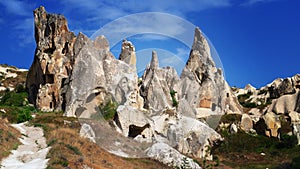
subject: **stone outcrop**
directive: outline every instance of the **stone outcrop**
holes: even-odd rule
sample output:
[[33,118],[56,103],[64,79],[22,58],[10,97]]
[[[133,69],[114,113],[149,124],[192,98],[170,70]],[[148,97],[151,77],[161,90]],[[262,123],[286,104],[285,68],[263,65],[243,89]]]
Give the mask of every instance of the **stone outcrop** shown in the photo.
[[216,67],[214,62],[211,56],[209,44],[201,32],[199,28],[196,28],[195,31],[194,41],[190,55],[185,67],[181,75],[180,80],[180,85],[178,93],[179,99],[183,99],[187,100],[190,105],[197,110],[198,116],[203,117],[202,113],[208,112],[206,116],[213,114],[238,113],[240,114],[242,111],[235,97],[232,93],[230,88],[224,79],[221,70]]
[[249,132],[252,128],[253,130],[253,122],[251,118],[248,114],[243,114],[241,120],[241,129],[247,132]]
[[[279,78],[275,80],[271,83],[259,89],[255,88],[248,84],[244,89],[234,89],[236,96],[242,95],[247,97],[244,102],[258,107],[253,108],[248,112],[255,126],[257,122],[260,127],[262,121],[266,127],[265,134],[270,137],[280,137],[280,134],[291,134],[282,132],[292,131],[297,136],[299,141],[299,122],[297,118],[300,113],[300,109],[299,108],[300,104],[299,100],[300,94],[299,95],[300,81],[300,75],[296,74],[295,76],[288,78],[283,79]],[[288,127],[284,123],[292,125]],[[261,133],[261,130],[256,132]]]
[[76,37],[73,33],[68,30],[67,20],[62,15],[48,14],[43,7],[39,7],[34,12],[34,21],[35,33],[36,47],[34,59],[27,76],[26,86],[29,94],[29,102],[35,104],[36,107],[44,111],[61,110],[63,106],[64,100],[62,96],[62,88],[65,86],[64,81],[70,76],[72,69],[73,55],[74,57],[73,47]]
[[157,55],[155,51],[153,51],[152,54],[152,59],[150,63],[147,67],[142,78],[141,93],[145,101],[144,107],[147,109],[151,110],[151,112],[161,112],[165,110],[170,109],[173,107],[171,94],[169,93],[172,91],[176,92],[175,85],[178,83],[179,79],[177,73],[175,69],[170,67],[163,68],[159,68],[159,65]]
[[95,133],[92,128],[89,124],[83,123],[85,124],[82,124],[80,131],[80,136],[86,138],[87,138],[92,142],[96,143],[95,136],[96,138]]
[[195,169],[201,169],[201,168],[198,164],[193,161],[193,159],[187,157],[181,154],[176,150],[168,145],[169,144],[161,143],[156,143],[146,150],[148,156],[161,162],[164,164],[168,165],[168,166],[176,168],[176,167],[183,166]]
[[121,130],[123,135],[127,137],[131,137],[134,138],[138,136],[139,135],[143,137],[141,138],[146,138],[150,139],[153,137],[154,133],[153,129],[150,127],[154,126],[154,125],[151,119],[145,115],[145,113],[133,107],[129,106],[125,106],[121,105],[123,106],[119,106],[117,110],[117,114],[116,123]]
[[135,48],[132,44],[132,43],[126,40],[124,40],[122,44],[121,53],[119,57],[119,59],[127,63],[127,64],[131,65],[135,67],[136,65],[136,59]]

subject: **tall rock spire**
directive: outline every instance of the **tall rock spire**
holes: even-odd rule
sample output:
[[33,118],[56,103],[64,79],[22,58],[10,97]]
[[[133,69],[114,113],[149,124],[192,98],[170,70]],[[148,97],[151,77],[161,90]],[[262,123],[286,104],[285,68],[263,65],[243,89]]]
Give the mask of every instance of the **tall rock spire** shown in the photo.
[[64,82],[70,75],[72,67],[72,62],[74,54],[73,47],[76,37],[73,32],[69,32],[67,21],[64,16],[55,14],[48,14],[43,6],[42,6],[34,10],[34,21],[36,46],[34,61],[28,73],[26,85],[29,95],[29,102],[34,104],[37,107],[45,111],[60,110],[62,109],[63,98],[61,96],[61,89],[64,85]]
[[209,43],[201,31],[198,27],[195,29],[194,40],[190,54],[189,58],[183,71],[181,75],[181,86],[180,97],[186,99],[192,107],[196,109],[198,117],[200,118],[205,115],[213,113],[211,112],[222,114],[230,112],[241,113],[241,108],[237,101],[235,97],[231,92],[230,88],[226,82],[223,76],[221,69],[216,67],[211,55]]
[[152,51],[152,60],[151,58],[150,68],[155,69],[156,69],[160,66],[159,65],[158,59],[156,51]]

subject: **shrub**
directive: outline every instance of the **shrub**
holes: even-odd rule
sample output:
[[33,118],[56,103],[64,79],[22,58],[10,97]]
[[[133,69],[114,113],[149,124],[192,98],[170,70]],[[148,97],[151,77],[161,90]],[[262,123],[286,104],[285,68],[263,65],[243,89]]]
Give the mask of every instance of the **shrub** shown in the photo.
[[262,95],[262,94],[266,95],[268,91],[269,90],[262,89],[264,90],[260,90],[258,94],[258,95]]
[[13,91],[9,92],[6,92],[2,98],[1,97],[0,105],[11,106],[18,106],[18,107],[26,105],[26,101],[25,103],[27,97],[27,93],[25,92],[17,93]]
[[32,119],[31,112],[30,110],[26,109],[21,109],[17,116],[17,123],[20,123],[31,120]]
[[178,106],[178,102],[175,97],[176,92],[177,93],[175,90],[171,90],[170,93],[172,100],[172,105],[173,107],[177,107]]
[[18,84],[15,89],[15,92],[18,93],[26,92],[25,86],[22,84]]
[[244,107],[249,108],[253,108],[257,107],[256,103],[253,103],[248,100],[252,94],[253,93],[249,92],[246,94],[238,95],[238,100],[240,104]]
[[98,106],[102,115],[105,120],[112,120],[114,117],[115,116],[118,105],[117,102],[115,102],[111,100],[109,101],[105,104],[101,104]]
[[238,114],[226,114],[222,116],[220,122],[220,123],[224,122],[222,123],[231,123],[229,124],[235,123],[239,123],[241,120],[242,115]]

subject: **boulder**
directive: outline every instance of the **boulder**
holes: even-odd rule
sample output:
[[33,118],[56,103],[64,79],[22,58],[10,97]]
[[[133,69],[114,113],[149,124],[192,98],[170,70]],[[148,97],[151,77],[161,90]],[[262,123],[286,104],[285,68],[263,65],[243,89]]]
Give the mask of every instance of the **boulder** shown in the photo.
[[270,113],[271,111],[277,114],[288,114],[290,112],[295,110],[296,106],[297,99],[299,94],[297,93],[293,94],[284,95],[280,97],[276,100],[273,101],[268,110]]
[[185,156],[181,154],[176,150],[168,145],[169,144],[161,143],[156,143],[146,150],[147,155],[151,158],[159,161],[162,163],[167,165],[171,167],[178,168],[182,167],[186,168],[201,169],[201,167],[190,158]]
[[87,138],[92,142],[96,143],[95,136],[96,138],[95,133],[92,128],[89,124],[83,123],[85,124],[82,124],[80,131],[80,136],[86,138]]
[[289,117],[291,118],[291,123],[293,127],[293,134],[297,136],[298,141],[298,145],[300,145],[300,113],[296,112],[297,111],[293,111],[289,113]]
[[242,114],[241,123],[240,128],[241,126],[241,129],[247,132],[249,132],[252,128],[253,130],[253,122],[251,118],[248,114]]
[[267,129],[265,133],[267,136],[272,137],[277,137],[279,136],[278,131],[279,128],[281,128],[281,123],[279,119],[279,116],[277,115],[273,112],[267,112],[263,117],[264,120],[267,127]]
[[209,148],[213,146],[217,141],[222,140],[221,136],[214,130],[205,124],[195,119],[183,116],[180,116],[176,122],[177,123],[169,123],[168,131],[167,133],[167,137],[170,143],[173,147],[177,147],[177,150],[182,153],[191,156],[198,158],[206,158],[210,159],[212,158],[210,154]]
[[230,125],[230,129],[229,130],[231,134],[233,134],[238,132],[238,128],[236,124],[233,123]]

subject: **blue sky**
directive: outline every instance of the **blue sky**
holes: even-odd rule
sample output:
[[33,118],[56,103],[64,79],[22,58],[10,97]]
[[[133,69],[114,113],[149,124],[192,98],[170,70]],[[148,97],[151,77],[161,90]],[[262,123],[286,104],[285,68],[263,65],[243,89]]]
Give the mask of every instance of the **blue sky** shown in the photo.
[[[213,44],[218,53],[223,65],[227,81],[232,86],[244,87],[246,84],[250,83],[256,87],[260,87],[269,83],[277,77],[288,77],[300,72],[299,66],[300,60],[300,1],[296,0],[183,0],[154,0],[144,1],[132,0],[124,1],[112,0],[108,1],[86,0],[43,0],[39,1],[25,0],[0,0],[0,25],[1,46],[0,63],[5,63],[23,68],[29,68],[33,59],[35,47],[33,32],[33,16],[32,11],[41,5],[45,6],[46,10],[51,13],[56,13],[63,14],[68,19],[69,29],[76,33],[81,32],[90,36],[105,25],[121,17],[126,15],[144,12],[162,12],[177,16],[201,28]],[[158,57],[161,55],[162,60],[169,61],[176,61],[176,59],[164,57],[171,53],[176,55],[183,60],[187,57],[190,45],[186,45],[176,39],[162,35],[146,34],[126,38],[133,42],[138,52],[138,60],[140,56],[145,60],[149,60],[152,48],[159,50]],[[181,32],[180,27],[173,26],[174,22],[159,20],[155,27],[156,29],[168,31],[176,33]],[[117,57],[120,47],[120,43],[112,47],[112,51]],[[138,29],[142,27],[140,22],[133,22],[129,25]]]

